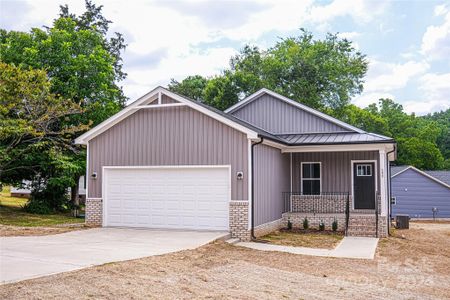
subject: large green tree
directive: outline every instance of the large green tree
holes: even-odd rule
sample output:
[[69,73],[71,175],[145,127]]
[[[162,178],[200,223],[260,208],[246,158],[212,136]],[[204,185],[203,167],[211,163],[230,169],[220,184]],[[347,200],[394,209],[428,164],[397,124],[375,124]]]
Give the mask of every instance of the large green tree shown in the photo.
[[195,96],[210,105],[219,109],[224,109],[234,104],[241,98],[247,96],[261,88],[265,87],[317,109],[322,110],[326,109],[341,110],[348,104],[352,96],[360,93],[363,88],[363,79],[367,69],[367,61],[364,55],[354,49],[351,42],[345,39],[340,39],[337,35],[329,34],[322,40],[315,40],[310,32],[302,30],[300,36],[283,39],[267,50],[262,50],[256,47],[245,46],[239,54],[231,58],[229,68],[220,75],[209,78],[198,76],[188,77],[180,82],[173,80],[169,86],[172,90],[180,92],[187,96]]
[[[81,113],[81,108],[71,101],[57,96],[50,91],[51,85],[44,70],[24,69],[0,62],[0,182],[18,185],[25,179],[40,182],[46,181],[47,173],[43,172],[47,165],[46,161],[51,160],[53,165],[61,170],[64,153],[77,152],[71,144],[71,136],[86,129],[86,126],[67,123],[68,118]],[[79,166],[66,164],[64,169],[75,169]],[[57,205],[50,205],[46,208],[57,209]],[[59,180],[68,180],[63,175]],[[47,182],[50,186],[55,187],[52,182]]]
[[[83,124],[90,127],[96,125],[122,108],[126,99],[118,83],[127,75],[123,72],[121,54],[126,45],[121,34],[117,33],[110,35],[108,31],[110,22],[102,14],[102,6],[98,6],[87,0],[85,12],[79,16],[72,14],[67,6],[61,6],[59,18],[55,19],[52,26],[42,29],[34,28],[29,32],[21,32],[0,30],[0,58],[3,62],[17,66],[23,69],[33,68],[45,70],[50,81],[50,91],[59,97],[70,100],[81,107],[85,113],[70,116],[66,122],[71,125],[78,125]],[[61,173],[73,175],[70,182],[61,182],[62,185],[71,186],[73,191],[77,191],[78,179],[84,172],[85,160],[84,148],[79,151],[65,152],[64,157],[48,156],[47,163],[46,174],[53,176],[47,181],[57,181]],[[79,166],[79,168],[62,168],[71,164]],[[72,194],[72,198],[76,199],[76,194]],[[73,140],[75,135],[69,137]]]

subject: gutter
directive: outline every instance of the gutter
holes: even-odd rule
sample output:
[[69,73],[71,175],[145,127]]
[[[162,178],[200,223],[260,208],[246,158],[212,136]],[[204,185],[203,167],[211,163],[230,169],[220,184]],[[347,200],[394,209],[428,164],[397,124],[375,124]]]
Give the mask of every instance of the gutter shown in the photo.
[[256,238],[254,234],[254,197],[255,199],[254,192],[254,147],[259,144],[263,143],[264,139],[263,137],[260,137],[260,141],[251,145],[251,192],[252,190],[251,199],[251,239],[255,241]]
[[387,227],[388,231],[388,236],[390,236],[390,228],[392,213],[391,215],[392,207],[391,201],[392,197],[392,183],[391,170],[391,166],[388,156],[389,158],[389,155],[397,150],[396,144],[394,144],[393,150],[386,153],[386,160],[388,164],[389,186],[388,213]]

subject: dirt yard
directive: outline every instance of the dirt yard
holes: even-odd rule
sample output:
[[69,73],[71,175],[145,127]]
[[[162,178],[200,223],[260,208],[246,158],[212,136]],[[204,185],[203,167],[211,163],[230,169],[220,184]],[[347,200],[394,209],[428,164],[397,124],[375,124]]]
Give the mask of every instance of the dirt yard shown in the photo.
[[448,299],[450,295],[450,224],[436,224],[412,223],[412,229],[394,232],[395,236],[381,241],[375,260],[359,260],[315,257],[272,252],[263,252],[217,242],[197,249],[177,253],[106,265],[2,286],[0,292],[0,299],[100,299],[136,299],[140,298],[157,299],[319,299]]

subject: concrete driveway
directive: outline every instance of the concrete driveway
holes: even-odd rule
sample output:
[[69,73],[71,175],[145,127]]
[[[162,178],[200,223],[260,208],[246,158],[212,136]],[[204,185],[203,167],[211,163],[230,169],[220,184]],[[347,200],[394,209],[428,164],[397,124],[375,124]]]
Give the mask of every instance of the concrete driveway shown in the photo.
[[227,232],[161,230],[117,228],[97,228],[84,230],[54,235],[25,237],[0,237],[0,279],[2,283],[12,282],[69,271],[106,263],[133,259],[196,248],[210,242],[228,236]]

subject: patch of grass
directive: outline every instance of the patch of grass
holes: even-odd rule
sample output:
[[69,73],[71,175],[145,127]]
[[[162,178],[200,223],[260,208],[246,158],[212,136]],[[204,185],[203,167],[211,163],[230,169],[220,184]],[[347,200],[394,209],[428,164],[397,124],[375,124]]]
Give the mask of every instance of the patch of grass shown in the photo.
[[321,231],[320,233],[311,231],[304,232],[300,230],[298,231],[277,231],[262,237],[261,239],[277,245],[318,248],[331,249],[335,248],[338,243],[342,240],[343,236],[342,234],[334,232],[327,232]]
[[44,226],[49,226],[74,223],[83,223],[85,219],[76,218],[70,215],[70,213],[57,213],[45,215],[34,214],[28,213],[23,210],[23,206],[27,201],[27,199],[10,196],[10,191],[9,187],[5,187],[0,194],[0,224],[5,225],[29,227]]

